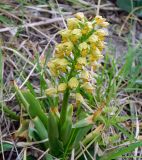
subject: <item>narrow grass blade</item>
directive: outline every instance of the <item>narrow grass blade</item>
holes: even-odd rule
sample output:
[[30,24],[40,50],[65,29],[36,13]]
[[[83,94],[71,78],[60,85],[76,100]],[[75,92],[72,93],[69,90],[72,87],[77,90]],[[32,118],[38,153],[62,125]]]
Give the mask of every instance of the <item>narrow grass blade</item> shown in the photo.
[[121,147],[118,147],[120,148],[114,149],[115,150],[109,152],[102,156],[99,160],[110,160],[115,159],[122,156],[123,155],[130,152],[134,151],[135,148],[140,147],[142,146],[142,142],[136,142],[134,143],[128,145],[130,146],[125,147],[127,146],[123,147],[125,146]]

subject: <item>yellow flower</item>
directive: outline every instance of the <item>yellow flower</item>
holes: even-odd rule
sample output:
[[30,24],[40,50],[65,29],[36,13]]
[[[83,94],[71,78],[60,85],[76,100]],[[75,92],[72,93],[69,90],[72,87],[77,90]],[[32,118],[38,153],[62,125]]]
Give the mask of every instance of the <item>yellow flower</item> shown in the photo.
[[100,66],[101,68],[101,64],[97,62],[94,62],[92,65],[94,71],[96,71]]
[[87,66],[87,62],[85,57],[80,57],[77,59],[77,63],[85,66],[86,64]]
[[58,74],[58,70],[57,70],[55,65],[52,61],[51,59],[51,61],[47,63],[47,67],[48,66],[50,71],[53,76],[57,76]]
[[58,67],[66,66],[70,63],[64,58],[56,58],[54,61],[54,62],[57,67],[60,66]]
[[75,14],[75,17],[79,20],[84,20],[85,17],[83,13],[81,12],[79,12]]
[[62,44],[57,44],[55,47],[55,57],[59,58],[57,57],[62,58],[64,57],[63,47],[63,44],[61,43]]
[[51,96],[56,94],[57,93],[57,89],[53,88],[50,88],[45,90],[46,95]]
[[99,41],[96,43],[96,47],[101,51],[105,48],[105,44],[104,41]]
[[65,42],[63,45],[64,50],[63,48],[63,50],[65,53],[65,55],[69,56],[71,54],[73,47],[73,46],[72,42],[68,41],[70,42]]
[[108,22],[103,22],[101,25],[101,26],[106,28],[107,26],[108,28],[109,24]]
[[82,30],[82,34],[86,34],[90,32],[93,28],[93,26],[91,22],[86,22]]
[[51,60],[48,64],[49,68],[51,71],[52,72],[56,75],[58,72],[59,74],[59,70],[63,72],[66,72],[67,68],[67,67],[69,63],[65,58],[55,58]]
[[94,34],[90,36],[88,40],[88,42],[92,44],[92,43],[96,43],[99,39],[97,35]]
[[84,82],[89,81],[90,76],[88,71],[84,70],[81,72],[81,77],[80,78],[84,80],[82,81],[86,81]]
[[103,58],[103,56],[98,48],[94,49],[96,50],[92,50],[92,51],[89,58],[91,62],[93,61],[97,61],[102,58]]
[[77,60],[77,65],[76,63],[75,68],[81,70],[83,66],[86,66],[87,64],[86,58],[84,57],[79,57]]
[[80,29],[75,29],[73,30],[72,30],[70,38],[73,43],[77,41],[77,40],[81,38],[82,34]]
[[65,83],[60,83],[58,87],[58,92],[64,92],[66,90],[67,86],[67,84]]
[[106,23],[106,19],[101,16],[96,16],[95,18],[96,24],[102,27],[106,27],[110,24],[107,22]]
[[70,35],[71,31],[72,30],[66,29],[59,32],[59,33],[62,37],[62,41],[65,42],[67,41]]
[[106,21],[106,19],[101,16],[97,15],[95,18],[96,23],[100,23]]
[[90,49],[90,46],[85,42],[82,43],[78,45],[80,46],[78,47],[81,52],[81,55],[84,57],[87,55]]
[[69,18],[67,21],[67,25],[70,30],[71,30],[75,29],[79,27],[79,20],[76,18]]
[[79,83],[79,82],[76,77],[73,77],[69,80],[68,85],[71,89],[76,88],[78,87]]
[[83,88],[86,92],[91,93],[92,93],[94,89],[90,83],[89,82],[85,82],[82,86],[81,84],[81,88]]
[[108,35],[108,32],[103,29],[99,29],[94,33],[97,35],[99,36],[97,37],[103,37]]
[[77,104],[80,103],[84,103],[84,99],[82,95],[80,93],[76,93],[76,96],[75,94]]

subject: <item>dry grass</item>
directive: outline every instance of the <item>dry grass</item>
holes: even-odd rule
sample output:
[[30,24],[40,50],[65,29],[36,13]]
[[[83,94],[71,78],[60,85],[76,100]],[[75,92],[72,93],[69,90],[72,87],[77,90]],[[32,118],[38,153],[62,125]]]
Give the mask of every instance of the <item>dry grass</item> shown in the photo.
[[[4,105],[11,106],[11,110],[20,114],[19,107],[15,100],[15,92],[13,88],[13,81],[16,81],[20,88],[24,88],[27,82],[33,83],[32,84],[37,93],[39,92],[39,76],[42,72],[38,70],[38,64],[42,61],[42,57],[50,57],[54,49],[54,45],[60,40],[56,33],[61,29],[66,27],[66,18],[70,17],[77,12],[84,12],[89,17],[93,17],[94,15],[99,13],[106,16],[106,17],[112,24],[110,28],[109,46],[107,52],[117,58],[115,61],[116,66],[116,70],[121,67],[122,64],[117,63],[123,56],[124,52],[120,53],[120,49],[127,51],[128,46],[129,47],[139,48],[141,43],[140,39],[140,35],[137,34],[141,32],[139,28],[141,21],[135,17],[135,23],[130,25],[129,18],[134,18],[131,16],[119,11],[120,9],[113,4],[109,2],[104,3],[100,1],[89,1],[77,0],[75,1],[71,0],[65,1],[50,0],[48,4],[40,0],[33,3],[22,1],[18,1],[7,1],[0,4],[0,47],[1,45],[0,54],[1,59],[0,65],[1,71],[0,75],[1,79],[0,101],[1,105],[0,130],[0,139],[1,143],[6,142],[13,145],[12,149],[11,149],[3,155],[3,147],[1,147],[2,152],[0,158],[4,160],[21,159],[25,157],[31,152],[35,155],[39,155],[38,160],[42,159],[45,153],[36,147],[36,144],[41,142],[25,142],[21,139],[15,139],[14,134],[19,126],[18,122],[10,120],[4,111]],[[118,114],[135,117],[123,124],[123,128],[128,127],[134,134],[136,139],[141,139],[141,131],[142,123],[141,118],[142,108],[141,110],[142,102],[141,103],[142,95],[142,88],[138,87],[136,89],[132,87],[133,91],[128,93],[125,89],[129,89],[126,87],[130,82],[127,77],[116,90],[116,94],[111,102],[111,104],[119,108]],[[109,135],[119,134],[112,126],[103,136],[105,142],[107,143]],[[85,159],[87,159],[85,154],[93,159],[86,148],[81,143],[82,153]],[[141,156],[138,158],[132,158],[141,160],[142,154],[142,149],[135,149],[133,156]],[[100,150],[97,144],[94,145],[98,154]],[[121,142],[121,138],[125,140],[126,137],[120,137],[116,140]],[[105,80],[104,86],[108,84],[108,79]],[[72,151],[72,160],[74,159],[74,151]],[[125,18],[118,17],[119,13]],[[107,150],[110,150],[114,147],[110,146]],[[136,66],[138,62],[131,64]],[[131,42],[129,36],[133,37]],[[115,46],[110,43],[114,41]],[[118,41],[122,41],[119,46]],[[142,84],[141,79],[138,83]],[[117,37],[121,35],[124,37]],[[135,46],[139,43],[138,47]],[[125,42],[129,42],[129,45]],[[129,88],[130,90],[131,84]]]

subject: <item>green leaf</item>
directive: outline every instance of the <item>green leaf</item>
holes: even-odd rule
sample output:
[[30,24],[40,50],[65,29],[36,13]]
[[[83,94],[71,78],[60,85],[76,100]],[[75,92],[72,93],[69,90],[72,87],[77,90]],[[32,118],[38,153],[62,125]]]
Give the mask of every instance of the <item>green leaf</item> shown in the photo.
[[12,25],[14,22],[10,20],[10,19],[5,16],[0,15],[0,22],[6,25]]
[[88,144],[88,143],[97,138],[100,134],[104,127],[104,125],[100,124],[102,125],[100,125],[92,131],[84,138],[82,142],[83,142],[84,145]]
[[117,0],[117,5],[122,9],[128,12],[131,12],[133,8],[133,4],[131,0]]
[[71,105],[70,104],[67,108],[66,117],[65,122],[64,122],[62,127],[61,125],[61,131],[60,135],[64,145],[66,145],[66,144],[68,141],[70,137],[72,128],[72,120],[73,110],[73,106]]
[[87,133],[92,127],[93,126],[86,126],[88,127],[81,128],[79,129],[76,135],[76,137],[74,141],[74,147],[76,147],[80,144],[79,143],[84,137]]
[[[122,9],[128,12],[130,12],[136,8],[141,7],[142,5],[142,0],[117,0],[117,5]],[[142,16],[142,8],[139,8],[136,12],[135,10],[135,14],[139,16]]]
[[40,138],[36,129],[31,127],[30,126],[28,132],[29,134],[28,135],[30,139],[30,140],[39,141],[40,141]]
[[50,150],[53,155],[57,156],[63,152],[63,145],[61,141],[59,141],[59,132],[58,128],[59,124],[59,120],[55,113],[53,112],[55,111],[50,110],[49,114],[48,115],[48,132],[49,142]]
[[14,145],[4,142],[0,144],[0,153],[11,150],[13,146]]
[[88,118],[85,118],[79,121],[73,125],[73,128],[80,128],[88,126],[93,124],[93,121],[89,121],[90,117],[86,117]]
[[48,118],[47,116],[42,109],[40,104],[38,100],[28,91],[26,91],[22,92],[22,93],[24,97],[28,103],[29,104],[28,111],[28,112],[31,117],[31,118],[35,118],[37,115],[39,118],[42,122],[46,128],[47,130],[47,126]]
[[130,146],[125,147],[127,146],[123,147],[125,146],[121,147],[118,147],[120,148],[114,149],[115,150],[109,152],[105,154],[101,157],[100,156],[100,160],[110,160],[115,159],[119,157],[120,157],[125,154],[133,151],[134,149],[142,146],[142,142],[137,142],[133,143],[128,145]]
[[[48,138],[48,134],[46,129],[42,122],[39,118],[40,117],[35,117],[33,120],[35,127],[39,136],[41,140],[47,139]],[[44,144],[46,148],[44,149],[47,149],[49,145],[48,146],[48,142],[45,142]]]

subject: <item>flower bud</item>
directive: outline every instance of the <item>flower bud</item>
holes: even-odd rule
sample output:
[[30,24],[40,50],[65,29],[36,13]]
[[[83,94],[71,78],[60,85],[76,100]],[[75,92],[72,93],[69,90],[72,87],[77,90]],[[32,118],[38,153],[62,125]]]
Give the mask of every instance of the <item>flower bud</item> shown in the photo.
[[73,77],[69,80],[68,85],[71,89],[76,88],[78,87],[79,83],[76,77]]
[[81,70],[83,67],[84,66],[88,65],[87,64],[86,58],[84,57],[79,57],[77,60],[77,64],[75,66],[76,69]]
[[99,39],[97,35],[94,34],[90,36],[88,40],[88,42],[92,44],[92,43],[96,43]]
[[73,43],[77,42],[77,40],[81,38],[82,34],[80,29],[74,29],[71,33],[71,34],[70,38]]
[[86,22],[83,29],[82,28],[82,33],[83,35],[89,33],[93,28],[93,26],[91,22]]
[[76,93],[76,97],[75,95],[76,99],[76,102],[79,103],[84,103],[84,99],[82,95],[80,93]]
[[79,50],[81,51],[81,55],[84,57],[87,56],[88,53],[90,49],[89,45],[85,42],[84,42],[80,44],[79,45]]
[[89,77],[89,72],[85,70],[84,69],[81,73],[81,77],[80,78],[84,80],[82,81],[86,81],[84,82],[89,81],[90,75]]
[[69,56],[72,51],[73,47],[73,46],[72,42],[68,41],[70,42],[65,42],[63,45],[64,50],[63,50],[65,53],[65,55]]
[[83,13],[81,12],[79,12],[75,14],[75,17],[79,20],[84,20],[85,17]]
[[71,31],[72,30],[66,29],[59,32],[59,33],[62,37],[62,41],[65,42],[69,39]]
[[77,18],[69,18],[67,21],[67,25],[70,30],[72,30],[78,28],[79,24],[79,22]]
[[108,32],[103,29],[99,29],[94,33],[97,35],[99,36],[97,37],[103,37],[108,35]]
[[92,92],[94,89],[90,83],[89,82],[85,82],[85,83],[81,85],[81,89],[82,87],[86,92],[91,93],[92,93]]
[[65,83],[60,83],[58,87],[58,92],[64,92],[66,90],[67,86],[67,84]]
[[56,94],[57,93],[57,89],[53,88],[50,88],[45,90],[46,95],[51,96]]

